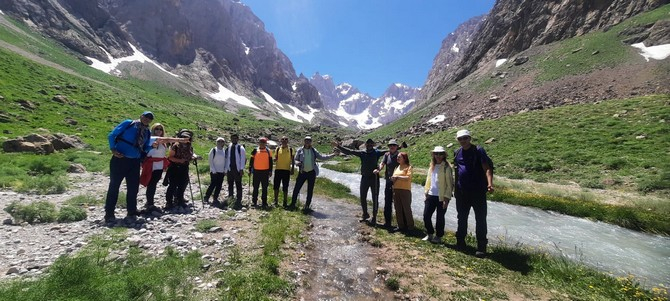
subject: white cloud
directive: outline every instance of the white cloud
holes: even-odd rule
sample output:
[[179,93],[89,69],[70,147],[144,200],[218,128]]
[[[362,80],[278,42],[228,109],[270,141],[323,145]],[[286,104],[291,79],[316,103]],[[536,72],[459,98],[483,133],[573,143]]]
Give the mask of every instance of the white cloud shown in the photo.
[[630,45],[635,48],[640,49],[641,52],[639,54],[644,57],[648,63],[649,59],[662,60],[670,56],[670,44],[666,44],[647,47],[642,43],[638,43]]
[[438,115],[427,121],[429,123],[436,124],[436,123],[444,121],[446,119],[445,115]]
[[129,43],[129,45],[133,51],[133,54],[129,56],[120,58],[113,58],[105,49],[101,48],[105,53],[108,57],[110,63],[105,63],[96,59],[91,57],[86,57],[92,61],[91,67],[102,71],[111,74],[116,74],[120,71],[117,70],[118,65],[123,62],[131,62],[135,61],[143,63],[148,63],[152,64],[162,71],[174,77],[178,77],[179,76],[166,70],[158,64],[149,58],[139,51],[137,49],[135,46]]
[[260,110],[256,105],[254,105],[252,101],[246,97],[237,94],[226,88],[218,82],[219,91],[215,93],[210,93],[209,96],[218,101],[226,102],[231,99],[241,105]]

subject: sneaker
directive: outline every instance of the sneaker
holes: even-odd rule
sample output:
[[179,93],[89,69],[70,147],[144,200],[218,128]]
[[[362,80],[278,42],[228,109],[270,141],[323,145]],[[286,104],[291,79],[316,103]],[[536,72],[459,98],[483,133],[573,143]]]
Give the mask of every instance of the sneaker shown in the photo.
[[442,238],[437,236],[434,236],[433,239],[430,240],[431,243],[440,244],[442,243]]
[[476,251],[475,256],[478,258],[485,258],[486,256],[486,252],[484,251],[478,251],[480,250]]
[[433,234],[429,234],[421,240],[425,241],[432,241],[433,239]]

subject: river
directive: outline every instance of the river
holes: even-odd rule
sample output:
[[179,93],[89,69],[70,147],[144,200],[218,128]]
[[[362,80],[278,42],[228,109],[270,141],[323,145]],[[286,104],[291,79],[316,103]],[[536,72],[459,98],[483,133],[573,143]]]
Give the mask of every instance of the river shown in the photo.
[[[503,241],[511,245],[519,242],[525,245],[537,247],[553,253],[559,253],[568,258],[594,267],[617,276],[634,275],[643,286],[652,287],[661,285],[670,286],[670,237],[655,235],[634,231],[610,224],[565,215],[539,209],[488,201],[488,237],[491,245]],[[321,168],[320,176],[349,187],[354,195],[358,195],[360,175],[333,171],[325,168]],[[412,183],[412,210],[415,219],[422,220],[423,206],[423,187]],[[446,227],[448,231],[456,232],[456,216],[455,203],[453,199],[447,211],[446,220]],[[384,182],[382,178],[380,190],[380,216],[383,216],[383,208]],[[474,213],[471,212],[468,231],[474,236]],[[370,193],[367,200],[371,200]]]

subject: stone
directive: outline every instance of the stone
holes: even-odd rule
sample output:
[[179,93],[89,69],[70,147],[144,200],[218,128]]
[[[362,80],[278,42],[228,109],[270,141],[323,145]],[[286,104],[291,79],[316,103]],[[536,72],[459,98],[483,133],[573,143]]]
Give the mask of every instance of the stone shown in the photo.
[[499,96],[498,96],[494,94],[492,94],[491,96],[490,94],[489,101],[492,102],[497,102],[499,100]]
[[224,230],[220,227],[216,226],[211,228],[208,231],[208,232],[213,233],[220,232]]
[[66,96],[58,94],[53,97],[52,100],[53,101],[63,104],[67,104],[69,103],[69,99]]
[[68,168],[67,171],[69,173],[84,173],[86,172],[86,168],[81,164],[77,163],[71,163]]
[[526,63],[529,59],[527,56],[517,56],[519,57],[515,57],[513,61],[513,64],[518,66],[519,65]]
[[635,137],[638,141],[639,140],[646,139],[646,136],[644,135],[639,135]]
[[496,140],[495,138],[491,138],[487,140],[483,143],[487,144],[490,144],[496,141]]
[[17,274],[19,273],[19,268],[15,267],[10,267],[6,273],[6,275]]
[[13,224],[13,220],[10,218],[6,218],[8,219],[4,219],[2,224],[5,225],[11,225]]

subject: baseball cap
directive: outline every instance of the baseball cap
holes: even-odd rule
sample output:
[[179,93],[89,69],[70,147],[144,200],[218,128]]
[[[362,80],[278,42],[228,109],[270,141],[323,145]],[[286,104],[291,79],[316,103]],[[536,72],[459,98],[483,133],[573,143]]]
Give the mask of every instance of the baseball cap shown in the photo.
[[471,133],[468,130],[464,129],[463,130],[459,130],[456,135],[456,137],[457,139],[461,137],[467,136],[471,137]]
[[261,137],[259,140],[259,142],[267,143],[268,139],[265,137]]
[[154,115],[153,113],[149,111],[144,111],[146,112],[143,112],[141,116],[145,117],[152,120],[154,119]]

